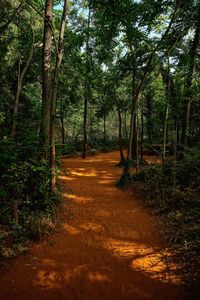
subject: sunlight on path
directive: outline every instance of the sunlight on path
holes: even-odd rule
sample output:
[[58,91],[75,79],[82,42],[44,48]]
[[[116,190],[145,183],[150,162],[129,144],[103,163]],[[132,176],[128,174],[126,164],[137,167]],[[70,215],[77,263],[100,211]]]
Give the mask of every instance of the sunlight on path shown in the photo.
[[59,176],[63,187],[64,209],[63,213],[66,217],[62,230],[46,240],[33,246],[30,255],[17,259],[0,278],[0,300],[7,300],[15,299],[26,300],[39,299],[84,300],[141,300],[145,299],[154,300],[184,300],[184,291],[180,285],[179,279],[174,275],[176,267],[169,262],[170,253],[164,246],[158,233],[158,227],[146,210],[130,193],[119,190],[116,186],[121,170],[115,166],[118,161],[118,152],[103,154],[83,160],[81,158],[67,159],[63,161],[65,172]]

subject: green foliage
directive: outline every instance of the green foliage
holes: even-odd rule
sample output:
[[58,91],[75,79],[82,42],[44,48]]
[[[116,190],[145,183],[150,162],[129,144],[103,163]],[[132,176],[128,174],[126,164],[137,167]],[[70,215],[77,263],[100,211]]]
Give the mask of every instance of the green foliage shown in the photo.
[[[169,100],[168,115],[168,149],[174,149],[171,145],[176,122],[177,135],[179,139],[186,117],[185,109],[190,99],[189,145],[195,145],[200,137],[199,106],[200,91],[199,84],[199,41],[196,46],[196,55],[193,55],[195,36],[199,18],[199,1],[182,1],[170,30],[154,54],[154,49],[168,25],[170,17],[178,1],[164,1],[142,0],[138,1],[104,0],[94,0],[88,1],[76,0],[71,2],[67,18],[68,22],[64,42],[64,55],[59,75],[57,105],[55,120],[56,126],[56,148],[57,156],[78,154],[82,151],[84,101],[87,84],[88,109],[87,122],[88,144],[88,155],[93,154],[97,151],[108,151],[118,149],[118,111],[122,118],[122,145],[126,146],[133,100],[138,91],[145,71],[149,71],[141,89],[137,109],[137,134],[139,138],[142,130],[144,143],[156,144],[162,149],[163,137],[163,124],[166,114],[166,104]],[[42,62],[43,18],[45,4],[43,0],[26,1],[2,0],[0,14],[0,225],[0,249],[9,257],[15,253],[7,245],[13,242],[19,245],[30,239],[38,239],[53,228],[51,217],[54,205],[60,202],[49,190],[50,172],[48,164],[40,159],[39,135],[40,131],[42,102],[42,81],[41,66]],[[200,157],[198,149],[186,152],[183,148],[183,159],[178,161],[175,166],[169,161],[163,166],[156,165],[149,167],[142,162],[128,160],[124,165],[125,169],[119,184],[123,186],[139,180],[145,181],[150,204],[166,217],[174,229],[169,240],[179,246],[178,250],[186,263],[195,264],[199,237],[198,231],[199,205]],[[33,58],[22,83],[16,125],[16,140],[10,139],[18,77],[27,60],[33,43],[35,47]],[[60,1],[55,1],[54,11],[51,70],[53,75],[57,51],[55,42],[58,36],[61,12]],[[132,175],[129,170],[135,166],[143,172]],[[14,205],[17,205],[19,225],[14,218]],[[88,29],[88,4],[91,8],[91,21]],[[169,75],[170,91],[167,91],[166,76]],[[148,69],[148,62],[153,53],[153,58]],[[191,87],[187,87],[191,75]],[[184,94],[189,91],[189,98]],[[169,54],[169,65],[167,60]]]
[[[20,215],[20,211],[26,210],[27,211],[45,211],[49,209],[52,204],[50,199],[49,201],[50,190],[49,192],[50,172],[46,162],[38,162],[33,163],[27,162],[22,162],[18,164],[13,164],[9,169],[8,167],[6,174],[2,176],[1,186],[1,190],[5,193],[6,197],[3,201],[3,205],[12,209],[13,201],[18,201],[19,209],[19,217]],[[9,216],[2,216],[3,220],[4,219]],[[21,217],[20,222],[21,224]],[[23,217],[22,220],[23,223]]]
[[[29,240],[38,240],[44,235],[49,234],[54,228],[53,221],[54,207],[60,203],[60,200],[57,195],[53,195],[50,191],[49,182],[50,184],[50,171],[47,163],[42,161],[37,162],[23,161],[25,162],[12,163],[9,168],[5,169],[1,176],[0,193],[0,217],[2,229],[0,232],[0,239],[2,247],[0,247],[0,257],[8,258],[14,256],[23,251],[26,250],[26,245]],[[14,215],[14,203],[17,203],[18,222],[17,224]]]
[[[168,239],[171,245],[173,244],[176,250],[176,257],[182,264],[182,274],[184,279],[188,285],[197,288],[200,277],[199,268],[199,263],[200,259],[199,255],[200,237],[199,223],[200,215],[200,190],[199,186],[200,178],[200,152],[199,148],[193,148],[185,157],[185,158],[177,162],[176,169],[169,161],[164,165],[153,165],[146,169],[145,176],[145,182],[146,198],[148,199],[148,203],[154,208],[156,213],[162,215],[166,221],[166,225],[165,235]],[[174,186],[174,175],[177,183]]]

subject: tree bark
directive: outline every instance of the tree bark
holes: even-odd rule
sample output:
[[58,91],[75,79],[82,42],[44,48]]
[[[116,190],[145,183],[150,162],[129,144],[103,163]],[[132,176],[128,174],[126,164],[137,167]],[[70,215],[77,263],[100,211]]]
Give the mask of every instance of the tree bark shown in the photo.
[[53,33],[52,28],[53,8],[54,0],[46,0],[45,7],[44,29],[43,46],[43,50],[42,73],[42,110],[41,114],[40,135],[40,143],[42,147],[42,158],[48,159],[49,136],[50,120],[51,95],[51,59],[52,37]]
[[132,160],[133,160],[137,161],[138,159],[138,130],[137,117],[137,113],[134,114],[133,130],[132,148],[132,152],[131,156]]
[[61,22],[59,34],[58,48],[57,51],[56,63],[54,72],[54,76],[52,84],[51,106],[50,115],[50,157],[51,179],[51,190],[54,191],[56,187],[56,159],[55,138],[55,130],[56,108],[56,102],[58,85],[59,75],[59,71],[63,57],[64,51],[64,35],[66,22],[67,8],[67,0],[65,0],[64,3]]
[[90,34],[89,32],[90,28],[91,16],[91,12],[90,3],[89,5],[89,10],[87,23],[87,27],[86,46],[86,75],[85,82],[84,101],[84,111],[83,130],[83,147],[82,158],[86,158],[87,154],[88,138],[88,111],[89,93],[90,89],[89,85],[89,81],[88,74],[90,71],[89,51],[89,40]]
[[143,107],[141,107],[141,134],[140,149],[140,158],[142,162],[143,159],[143,152],[144,136],[144,118],[143,111]]
[[120,161],[119,165],[123,165],[125,161],[124,153],[123,153],[122,138],[122,119],[120,109],[117,109],[118,113],[119,123],[119,145],[120,157]]
[[64,121],[64,117],[62,109],[62,106],[61,108],[60,116],[61,126],[62,139],[62,143],[64,146],[65,142],[65,128]]
[[126,147],[128,144],[128,138],[127,123],[127,114],[125,110],[124,117],[124,131],[126,142]]
[[147,124],[148,140],[150,145],[154,144],[153,143],[153,130],[152,115],[153,105],[153,101],[152,96],[150,91],[149,91],[146,98],[147,108],[147,114],[146,116]]
[[171,93],[171,81],[170,66],[170,62],[169,53],[168,55],[168,63],[167,72],[163,71],[163,82],[165,87],[166,101],[165,115],[164,119],[163,130],[163,146],[162,157],[162,161],[163,165],[164,165],[166,157],[166,147],[168,140],[168,121],[169,109],[169,105]]
[[103,117],[103,133],[104,147],[104,151],[106,148],[106,112],[104,112]]
[[88,79],[86,79],[87,82],[85,84],[85,88],[84,105],[84,113],[83,130],[83,147],[82,158],[86,158],[87,149],[88,145],[88,125],[87,123],[88,119],[87,121],[88,113],[88,96],[89,92]]
[[131,160],[132,158],[132,150],[134,134],[134,129],[135,115],[136,111],[137,97],[135,89],[135,70],[133,70],[132,73],[132,103],[131,118],[130,127],[129,140],[127,156],[127,160]]

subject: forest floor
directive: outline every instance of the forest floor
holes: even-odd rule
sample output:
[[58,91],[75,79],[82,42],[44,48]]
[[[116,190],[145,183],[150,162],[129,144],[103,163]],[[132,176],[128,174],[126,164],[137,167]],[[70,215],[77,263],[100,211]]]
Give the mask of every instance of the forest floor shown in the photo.
[[158,220],[153,218],[146,208],[137,199],[133,192],[120,190],[116,187],[116,183],[119,178],[121,170],[115,166],[119,159],[118,152],[112,152],[85,159],[75,158],[63,160],[63,165],[66,172],[60,175],[60,181],[63,187],[63,194],[64,200],[63,211],[64,221],[59,231],[41,242],[33,244],[28,255],[19,257],[1,270],[0,277],[0,300],[12,300],[16,299],[25,300],[113,300],[181,300],[186,299],[185,292],[178,278],[173,273],[173,269],[177,267],[169,263],[170,252],[159,233],[161,225]]

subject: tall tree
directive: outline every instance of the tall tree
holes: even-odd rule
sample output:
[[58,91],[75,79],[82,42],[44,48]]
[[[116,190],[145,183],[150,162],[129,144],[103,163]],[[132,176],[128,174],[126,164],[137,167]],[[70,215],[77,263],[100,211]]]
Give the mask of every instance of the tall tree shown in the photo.
[[194,38],[192,42],[191,47],[189,53],[189,62],[187,76],[185,82],[184,103],[184,110],[182,126],[182,131],[181,140],[182,144],[186,144],[188,141],[189,134],[190,118],[191,102],[192,98],[192,94],[191,90],[194,74],[195,72],[196,60],[198,53],[198,49],[200,38],[200,4],[198,8],[198,13],[196,22],[196,26]]
[[56,101],[58,85],[59,75],[59,71],[63,57],[64,51],[64,37],[66,21],[68,2],[67,0],[64,0],[64,3],[62,15],[60,27],[58,44],[56,60],[56,64],[55,67],[53,80],[52,85],[51,106],[50,117],[51,115],[50,124],[50,157],[51,179],[51,189],[55,191],[56,183],[56,164],[55,159],[56,155],[55,142],[56,135],[55,137],[55,128],[56,106]]
[[89,44],[90,34],[91,14],[91,7],[90,0],[88,2],[88,17],[87,21],[86,38],[86,67],[84,93],[84,111],[83,130],[83,147],[82,158],[86,158],[87,147],[88,141],[88,126],[87,122],[88,116],[88,106],[90,90],[89,75],[90,69],[90,53]]
[[51,95],[51,53],[52,43],[53,29],[52,22],[53,14],[53,10],[54,0],[46,0],[45,5],[44,31],[43,43],[42,70],[42,110],[40,130],[40,143],[42,147],[42,157],[46,160],[48,157],[49,135],[50,117]]

